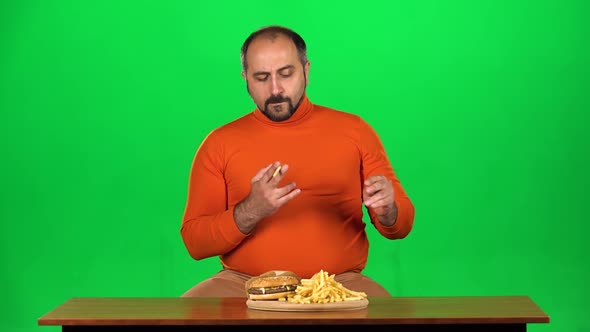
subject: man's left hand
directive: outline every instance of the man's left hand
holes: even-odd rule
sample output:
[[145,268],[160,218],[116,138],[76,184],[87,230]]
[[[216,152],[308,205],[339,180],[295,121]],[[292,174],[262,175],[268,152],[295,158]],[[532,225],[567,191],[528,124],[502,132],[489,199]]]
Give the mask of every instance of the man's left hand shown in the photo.
[[397,210],[394,201],[394,190],[391,181],[384,176],[380,175],[375,175],[367,178],[364,183],[363,198],[364,203],[367,207],[372,209],[379,218],[380,222],[386,225],[391,225],[394,223],[397,216]]

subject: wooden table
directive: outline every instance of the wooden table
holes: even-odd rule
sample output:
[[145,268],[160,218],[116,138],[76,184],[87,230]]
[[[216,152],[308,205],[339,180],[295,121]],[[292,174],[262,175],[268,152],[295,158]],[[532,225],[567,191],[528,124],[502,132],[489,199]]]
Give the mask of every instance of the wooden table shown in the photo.
[[549,317],[528,296],[495,296],[478,297],[371,297],[367,308],[345,311],[309,312],[282,312],[257,310],[246,307],[246,298],[73,298],[41,317],[37,323],[42,326],[61,326],[63,331],[235,331],[254,328],[255,332],[281,332],[285,330],[305,332],[313,330],[324,331],[335,326],[339,332],[350,331],[363,332],[382,331],[525,331],[528,323],[549,323]]

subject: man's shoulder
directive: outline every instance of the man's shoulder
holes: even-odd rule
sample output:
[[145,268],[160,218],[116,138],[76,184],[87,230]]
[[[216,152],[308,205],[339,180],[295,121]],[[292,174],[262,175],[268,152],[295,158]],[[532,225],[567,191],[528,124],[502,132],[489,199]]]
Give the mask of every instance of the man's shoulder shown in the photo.
[[329,126],[333,128],[338,128],[339,130],[346,129],[357,133],[361,135],[368,133],[375,133],[374,129],[370,123],[360,115],[337,108],[314,104],[319,119],[324,123],[329,123]]
[[240,132],[244,130],[248,130],[248,128],[252,122],[253,118],[252,112],[242,116],[227,123],[221,125],[215,128],[210,132],[209,136],[214,136],[221,137],[235,134],[236,132]]
[[342,122],[347,123],[358,123],[363,122],[362,116],[338,108],[330,107],[322,105],[314,104],[315,111],[318,115],[323,116],[330,119],[330,121]]
[[355,114],[339,108],[333,107],[328,106],[320,104],[314,104],[314,109],[315,107],[316,112],[324,113],[328,115],[333,116],[344,118],[354,119],[355,118],[359,118],[359,115]]

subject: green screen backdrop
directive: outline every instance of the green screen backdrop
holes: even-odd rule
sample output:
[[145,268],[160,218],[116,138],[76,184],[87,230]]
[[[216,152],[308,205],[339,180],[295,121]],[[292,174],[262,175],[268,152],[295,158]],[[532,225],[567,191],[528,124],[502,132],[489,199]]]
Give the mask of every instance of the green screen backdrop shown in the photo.
[[191,162],[198,145],[209,131],[254,109],[240,74],[240,46],[250,32],[264,25],[279,24],[295,28],[307,40],[311,64],[309,95],[313,102],[363,116],[380,134],[391,161],[416,208],[415,228],[405,240],[387,241],[368,226],[371,243],[369,261],[365,272],[398,296],[528,295],[551,316],[551,324],[531,325],[530,331],[590,331],[587,320],[590,272],[588,241],[589,133],[589,2],[584,0],[402,1],[336,2],[303,0],[295,2],[243,1],[228,3],[209,1],[23,1],[11,0],[0,3],[0,219],[2,308],[1,331],[59,331],[52,327],[37,327],[37,319],[71,297],[176,297],[220,268],[217,257],[195,262],[186,252],[179,233]]

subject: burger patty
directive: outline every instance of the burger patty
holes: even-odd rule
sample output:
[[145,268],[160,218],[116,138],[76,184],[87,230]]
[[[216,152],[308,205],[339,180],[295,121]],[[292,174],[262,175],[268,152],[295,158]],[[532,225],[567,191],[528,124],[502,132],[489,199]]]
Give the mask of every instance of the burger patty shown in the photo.
[[295,291],[297,287],[297,285],[283,285],[281,286],[270,287],[264,288],[252,288],[248,289],[248,293],[251,294],[261,295],[264,294],[271,294],[285,292],[291,291]]

